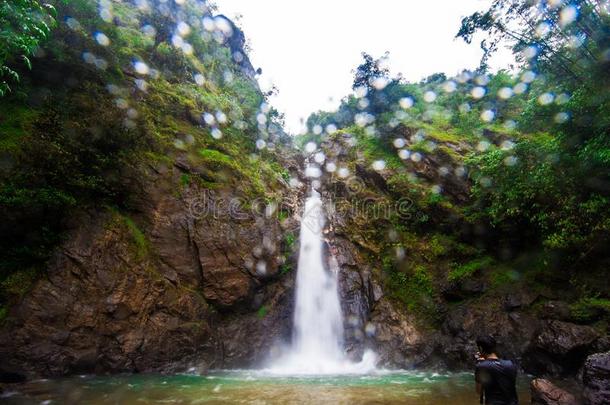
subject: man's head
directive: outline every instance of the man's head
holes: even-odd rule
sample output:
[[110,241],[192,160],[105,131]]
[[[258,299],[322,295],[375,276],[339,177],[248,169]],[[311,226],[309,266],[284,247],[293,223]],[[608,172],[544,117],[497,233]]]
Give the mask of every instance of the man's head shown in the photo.
[[476,343],[482,355],[488,355],[496,352],[496,340],[490,335],[484,335],[486,336],[481,336],[476,339]]

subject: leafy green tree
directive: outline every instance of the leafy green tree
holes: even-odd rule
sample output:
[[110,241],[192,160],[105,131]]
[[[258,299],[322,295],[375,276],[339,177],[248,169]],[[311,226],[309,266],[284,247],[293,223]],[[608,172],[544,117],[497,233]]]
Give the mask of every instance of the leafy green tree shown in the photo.
[[9,82],[19,82],[19,76],[14,65],[20,60],[29,68],[31,68],[30,56],[34,53],[41,41],[47,38],[56,21],[57,14],[55,8],[50,4],[44,1],[32,0],[0,0],[0,97],[10,90]]

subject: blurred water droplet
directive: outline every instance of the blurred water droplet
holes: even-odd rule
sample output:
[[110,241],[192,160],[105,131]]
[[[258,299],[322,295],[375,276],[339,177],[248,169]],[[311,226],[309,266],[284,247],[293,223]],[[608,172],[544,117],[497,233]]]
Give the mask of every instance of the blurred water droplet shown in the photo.
[[191,31],[191,27],[185,22],[184,21],[180,21],[177,25],[176,27],[176,31],[179,36],[184,37],[188,35]]
[[432,91],[426,91],[424,94],[424,101],[430,103],[435,101],[437,96],[436,97],[436,93]]
[[221,130],[217,128],[212,128],[211,133],[211,134],[214,139],[218,139],[222,138],[222,134],[223,135]]
[[504,99],[509,99],[513,94],[513,90],[509,87],[502,87],[497,93],[499,98]]
[[72,17],[66,17],[65,22],[67,26],[71,29],[76,31],[82,28],[81,25],[79,21]]
[[366,96],[368,92],[367,88],[364,86],[359,86],[354,89],[355,96],[358,98],[362,98]]
[[481,140],[483,141],[478,142],[477,147],[476,147],[478,151],[483,152],[487,150],[488,150],[491,145],[491,143],[485,140]]
[[305,170],[305,176],[309,178],[317,178],[321,176],[322,175],[322,171],[320,169],[317,165],[308,165]]
[[527,59],[529,60],[535,58],[537,55],[539,51],[538,47],[534,46],[527,46],[523,51],[523,56]]
[[126,109],[129,107],[128,103],[125,99],[121,98],[119,98],[115,100],[115,105],[120,109]]
[[457,89],[457,85],[455,81],[449,80],[450,81],[446,81],[443,85],[443,90],[448,93],[452,93],[453,92]]
[[129,108],[127,112],[127,116],[131,119],[134,119],[138,117],[139,115],[138,111],[133,108]]
[[573,5],[569,5],[565,7],[560,11],[560,18],[559,22],[561,27],[565,27],[575,21],[578,15],[578,11],[576,7]]
[[521,75],[521,81],[525,83],[531,83],[536,77],[536,73],[530,70],[528,70]]
[[194,79],[196,84],[200,86],[204,84],[205,83],[205,79],[203,75],[199,73],[198,73],[194,75]]
[[104,33],[100,32],[96,32],[94,35],[94,37],[97,43],[103,46],[107,46],[110,45],[110,40]]
[[462,103],[459,107],[459,111],[464,114],[469,112],[471,109],[470,104],[468,103]]
[[552,93],[548,93],[548,92],[540,95],[537,100],[540,105],[547,105],[553,102],[554,100],[554,96]]
[[479,75],[475,78],[475,82],[480,86],[485,86],[489,83],[490,79],[488,75],[482,74],[483,75]]
[[510,150],[514,148],[515,144],[514,142],[509,140],[506,140],[501,143],[501,149],[505,151],[506,151]]
[[570,96],[566,93],[560,93],[555,99],[556,104],[561,105],[565,104],[570,100]]
[[260,150],[264,149],[266,145],[266,144],[265,140],[262,139],[258,139],[256,142],[256,148]]
[[370,82],[371,86],[377,90],[383,90],[387,85],[389,81],[387,78],[383,77],[374,77]]
[[227,116],[221,111],[216,111],[215,117],[217,122],[221,124],[223,124],[227,122]]
[[142,91],[146,92],[148,88],[148,84],[145,80],[141,79],[135,79],[134,82],[137,88],[141,91]]
[[565,112],[558,112],[554,117],[554,121],[559,124],[567,122],[569,119],[569,114]]
[[481,120],[482,120],[486,122],[490,122],[494,120],[495,115],[494,111],[490,110],[485,110],[480,114]]
[[150,70],[149,66],[145,63],[142,61],[137,60],[133,62],[133,66],[135,71],[140,74],[145,75],[149,74]]
[[413,104],[413,99],[410,97],[404,97],[399,100],[400,107],[404,109],[408,109],[412,107],[414,103]]
[[397,138],[393,140],[393,146],[397,148],[401,148],[405,146],[406,142],[404,138]]
[[486,187],[486,188],[491,186],[492,185],[492,181],[491,178],[487,177],[488,176],[484,176],[479,179],[479,184],[480,182],[481,186]]
[[331,134],[332,134],[337,131],[337,126],[333,124],[328,124],[325,129],[326,133]]
[[526,83],[520,82],[514,86],[513,90],[515,94],[522,94],[526,91],[528,87]]
[[384,170],[386,166],[386,164],[384,160],[377,160],[373,162],[372,166],[374,170],[379,171]]
[[142,26],[141,30],[145,36],[150,37],[148,38],[153,38],[155,37],[157,32],[154,26],[150,25],[151,24],[147,24],[143,26]]
[[308,142],[305,146],[305,152],[309,153],[313,153],[317,148],[317,144],[314,142]]
[[549,34],[550,30],[550,24],[544,21],[537,25],[536,30],[535,29],[536,34],[539,38],[543,38],[547,36]]
[[480,99],[481,98],[485,95],[486,91],[484,87],[479,86],[475,86],[471,91],[471,96],[476,99]]
[[504,125],[503,125],[506,130],[512,130],[516,128],[517,124],[514,120],[508,120],[504,122]]
[[347,178],[350,174],[349,170],[347,168],[343,167],[338,170],[338,176],[341,178]]
[[215,124],[215,118],[213,114],[207,112],[203,114],[203,118],[204,122],[208,125],[212,125]]
[[513,166],[517,163],[518,159],[517,157],[513,156],[507,156],[503,161],[506,166]]

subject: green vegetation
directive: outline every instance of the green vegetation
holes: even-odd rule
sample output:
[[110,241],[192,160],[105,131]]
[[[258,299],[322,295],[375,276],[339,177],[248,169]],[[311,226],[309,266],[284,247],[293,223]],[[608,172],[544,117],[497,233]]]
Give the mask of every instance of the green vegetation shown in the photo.
[[585,322],[595,320],[605,316],[606,317],[610,316],[610,299],[585,297],[572,304],[570,308],[572,317],[580,321]]
[[[488,282],[492,293],[514,283],[528,283],[529,288],[575,289],[567,298],[578,318],[592,320],[602,316],[608,296],[608,281],[603,281],[610,233],[610,135],[610,61],[608,57],[610,16],[599,3],[581,0],[557,7],[538,7],[538,3],[495,0],[489,10],[464,18],[457,36],[470,43],[477,32],[487,37],[481,44],[485,53],[478,70],[464,71],[452,78],[437,72],[415,84],[391,77],[384,64],[385,55],[378,59],[364,53],[362,63],[355,68],[354,93],[344,98],[336,112],[319,111],[307,119],[309,132],[297,139],[297,143],[333,141],[335,127],[339,134],[351,133],[357,142],[346,148],[344,165],[351,169],[358,164],[370,173],[379,171],[384,179],[358,193],[359,197],[403,202],[403,212],[383,219],[361,218],[349,224],[355,243],[382,255],[388,287],[394,297],[416,311],[426,308],[423,296],[433,299],[438,282],[481,278]],[[489,73],[486,60],[502,43],[511,45],[518,63],[517,70]],[[395,263],[394,241],[388,241],[388,228],[403,245],[408,259]],[[455,241],[440,243],[429,235],[443,235]],[[376,160],[383,160],[382,170],[373,167]],[[595,301],[579,291],[590,291]],[[565,6],[571,12],[560,15]]]
[[268,307],[264,305],[257,310],[257,314],[256,312],[258,318],[261,319],[265,318],[269,311]]
[[141,259],[145,258],[149,251],[149,242],[144,233],[131,218],[124,216],[122,219],[127,228],[130,232],[135,249],[136,254],[136,258]]
[[41,42],[47,38],[56,22],[57,12],[54,6],[45,1],[35,0],[0,0],[0,98],[11,89],[9,82],[18,82],[20,78],[16,65],[20,62],[28,68],[32,68],[30,57],[35,51]]
[[[119,224],[127,230],[135,255],[144,259],[151,251],[146,235],[131,218],[137,197],[138,181],[146,182],[149,169],[173,176],[177,157],[188,166],[176,177],[180,187],[228,189],[243,197],[273,198],[289,174],[277,163],[277,149],[286,139],[280,128],[281,117],[275,110],[264,105],[266,97],[234,61],[227,46],[219,43],[199,26],[193,26],[183,39],[190,49],[173,46],[170,34],[181,19],[180,7],[168,9],[168,13],[146,10],[127,2],[99,3],[87,0],[55,1],[56,10],[43,1],[21,0],[0,0],[0,152],[0,211],[4,214],[0,234],[0,306],[4,308],[17,301],[24,290],[43,274],[49,257],[81,213],[113,209],[120,218]],[[262,131],[256,117],[266,115],[265,141],[277,145],[275,150],[257,150],[255,143]],[[208,10],[190,1],[182,7],[195,20],[200,21]],[[40,44],[40,61],[29,66],[29,57]]]
[[472,276],[478,271],[485,268],[489,267],[493,262],[492,258],[488,257],[481,258],[475,259],[460,265],[456,265],[451,269],[447,275],[447,279],[450,281],[459,281],[468,278]]
[[432,315],[434,308],[435,289],[431,277],[426,268],[422,265],[417,265],[404,272],[400,272],[389,270],[389,276],[386,283],[387,290],[390,296],[399,300],[405,304],[407,310],[411,312],[416,312],[424,318],[428,318]]

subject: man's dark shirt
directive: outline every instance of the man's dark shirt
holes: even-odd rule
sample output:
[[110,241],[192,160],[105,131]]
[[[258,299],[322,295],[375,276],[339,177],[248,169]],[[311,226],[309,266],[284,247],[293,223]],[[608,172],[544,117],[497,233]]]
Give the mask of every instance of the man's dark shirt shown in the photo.
[[517,369],[514,363],[510,360],[494,359],[480,361],[476,364],[475,377],[476,382],[480,383],[485,394],[485,404],[498,405],[518,405],[518,399],[516,389],[516,381]]

